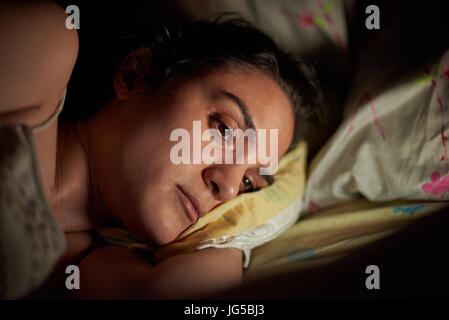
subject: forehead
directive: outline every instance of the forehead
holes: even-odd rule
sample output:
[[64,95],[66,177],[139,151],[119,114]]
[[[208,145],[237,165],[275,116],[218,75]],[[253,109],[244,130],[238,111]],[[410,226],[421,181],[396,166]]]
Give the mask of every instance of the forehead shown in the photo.
[[207,73],[198,79],[206,90],[211,93],[222,91],[230,92],[244,102],[247,107],[256,129],[266,129],[268,134],[270,129],[274,129],[278,130],[279,144],[279,155],[284,154],[290,145],[293,136],[294,126],[294,113],[290,101],[285,93],[276,82],[270,76],[263,72],[255,69],[236,70],[227,68],[222,68]]

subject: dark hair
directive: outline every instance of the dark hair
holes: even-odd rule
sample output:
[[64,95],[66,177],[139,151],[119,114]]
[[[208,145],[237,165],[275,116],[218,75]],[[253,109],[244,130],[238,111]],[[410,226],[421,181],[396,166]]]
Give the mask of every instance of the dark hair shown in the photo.
[[[141,47],[149,49],[149,72],[143,75],[143,79],[153,86],[159,86],[171,81],[182,79],[187,76],[191,76],[211,67],[227,66],[240,68],[253,67],[265,72],[275,80],[285,92],[291,101],[296,117],[296,126],[294,142],[302,138],[307,120],[312,114],[321,114],[321,93],[317,82],[312,75],[312,70],[300,60],[280,49],[270,37],[257,29],[250,23],[240,18],[235,18],[222,21],[223,16],[211,22],[203,21],[189,22],[167,25],[146,36],[143,40]],[[129,75],[125,78],[132,79],[133,75]]]

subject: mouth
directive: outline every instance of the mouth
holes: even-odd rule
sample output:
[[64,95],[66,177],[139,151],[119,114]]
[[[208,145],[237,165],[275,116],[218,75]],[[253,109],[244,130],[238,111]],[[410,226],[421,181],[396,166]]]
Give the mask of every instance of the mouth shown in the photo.
[[193,224],[194,223],[200,218],[203,217],[206,213],[201,207],[199,200],[190,194],[186,191],[180,186],[176,185],[178,191],[179,197],[183,205],[184,209],[186,213],[189,217]]

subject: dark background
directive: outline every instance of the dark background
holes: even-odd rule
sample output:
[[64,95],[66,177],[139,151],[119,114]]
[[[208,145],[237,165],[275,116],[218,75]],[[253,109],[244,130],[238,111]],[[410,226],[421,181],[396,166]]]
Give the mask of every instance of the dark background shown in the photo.
[[[306,298],[449,298],[449,261],[448,257],[449,211],[445,210],[431,216],[388,238],[363,249],[343,260],[318,269],[296,274],[283,275],[218,296],[218,298],[267,298],[271,299]],[[65,108],[61,116],[63,121],[72,121],[92,115],[113,96],[112,79],[121,61],[139,41],[134,37],[143,30],[150,30],[166,22],[187,20],[173,1],[126,1],[121,2],[81,1],[55,1],[63,7],[73,4],[79,5],[81,15],[79,35],[80,41],[79,55],[69,84]],[[404,39],[422,39],[422,44],[401,42],[401,37],[393,45],[404,48],[410,46],[408,53],[399,58],[410,60],[410,65],[418,65],[447,47],[449,38],[448,1],[358,1],[353,12],[349,17],[350,65],[355,69],[359,58],[359,48],[374,38],[391,23],[402,21],[408,26],[404,33]],[[338,125],[341,118],[341,107],[352,77],[351,73],[335,75],[327,62],[318,65],[318,75],[324,87],[333,87],[337,93],[328,114],[327,130],[309,132],[309,139],[314,142],[311,151],[311,156],[321,147]],[[382,30],[366,31],[364,9],[371,4],[377,4],[381,11]],[[370,263],[379,266],[381,274],[381,290],[368,290],[364,287],[366,276],[364,270]],[[406,269],[405,265],[412,266]]]
[[[441,0],[422,1],[392,0],[381,1],[355,0],[344,1],[355,4],[347,14],[349,48],[347,56],[341,57],[335,49],[326,47],[306,54],[301,58],[307,62],[313,62],[324,93],[325,116],[321,119],[317,117],[311,119],[311,126],[307,129],[305,138],[309,143],[310,148],[308,156],[310,160],[329,138],[341,122],[343,104],[359,61],[363,56],[360,49],[370,43],[375,43],[382,33],[389,32],[389,26],[399,23],[405,26],[399,31],[394,42],[390,43],[392,59],[396,59],[410,70],[440,53],[449,43],[449,24],[447,16],[449,9],[449,1]],[[154,1],[139,1],[135,0],[123,1],[57,0],[56,2],[64,8],[72,4],[76,5],[80,8],[79,53],[69,85],[64,109],[59,120],[72,122],[92,115],[114,96],[112,85],[112,80],[122,60],[130,51],[139,45],[139,35],[148,32],[165,23],[184,21],[189,19],[174,0]],[[366,13],[365,8],[372,4],[377,5],[381,13],[381,30],[367,30],[365,26]]]
[[138,34],[146,31],[150,31],[164,23],[172,21],[182,21],[187,19],[171,1],[76,1],[54,1],[65,8],[69,5],[77,5],[80,10],[80,29],[78,29],[79,41],[79,54],[69,84],[65,106],[60,118],[64,121],[73,121],[90,116],[100,109],[107,101],[113,97],[112,79],[118,68],[122,59],[133,49],[138,46]]

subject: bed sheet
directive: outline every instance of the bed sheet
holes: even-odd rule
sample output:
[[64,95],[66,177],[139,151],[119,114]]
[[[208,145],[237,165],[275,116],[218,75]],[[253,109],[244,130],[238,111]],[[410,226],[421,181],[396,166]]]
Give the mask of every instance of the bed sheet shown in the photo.
[[360,248],[382,239],[421,219],[437,212],[441,209],[449,207],[449,202],[403,201],[381,202],[372,202],[365,199],[358,199],[337,205],[304,217],[277,238],[252,250],[251,262],[244,278],[245,282],[257,281],[268,276],[322,266],[338,260],[351,254]]

